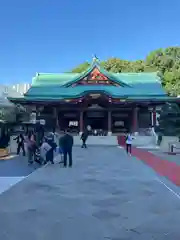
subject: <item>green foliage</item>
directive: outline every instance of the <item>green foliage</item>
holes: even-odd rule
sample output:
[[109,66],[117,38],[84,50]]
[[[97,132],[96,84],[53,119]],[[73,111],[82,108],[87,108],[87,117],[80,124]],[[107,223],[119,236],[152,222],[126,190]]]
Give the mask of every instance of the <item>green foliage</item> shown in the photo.
[[1,107],[0,110],[0,121],[3,122],[15,122],[16,120],[15,108],[11,107]]
[[86,62],[82,64],[81,64],[77,67],[72,70],[72,72],[77,73],[81,73],[85,71],[86,69],[87,71],[87,69],[90,65],[90,63]]
[[156,129],[161,135],[168,136],[180,136],[180,109],[178,105],[173,103],[173,104],[166,103],[163,107],[162,107],[159,119],[158,118],[159,124],[158,129]]
[[22,106],[18,105],[15,105],[11,107],[0,107],[0,122],[9,122],[9,123],[21,121],[21,119],[27,115],[29,115]]
[[[116,72],[114,73],[127,72],[159,72],[160,78],[161,76],[162,83],[169,95],[174,96],[180,95],[180,47],[169,47],[164,49],[162,48],[156,50],[151,52],[144,60],[130,61],[124,60],[117,58],[110,58],[107,60],[100,63],[107,71]],[[86,70],[90,65],[90,63],[86,62],[71,70],[74,72],[80,73]]]

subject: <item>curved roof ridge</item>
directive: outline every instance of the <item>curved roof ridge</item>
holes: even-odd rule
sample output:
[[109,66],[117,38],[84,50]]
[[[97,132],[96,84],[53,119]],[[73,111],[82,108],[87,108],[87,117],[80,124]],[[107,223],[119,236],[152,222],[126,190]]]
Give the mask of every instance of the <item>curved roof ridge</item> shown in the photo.
[[72,75],[80,75],[80,73],[66,72],[60,73],[54,72],[48,73],[49,72],[45,73],[38,73],[37,77],[38,76],[43,75],[63,75],[67,74]]
[[74,77],[71,81],[62,85],[63,87],[67,87],[74,83],[78,82],[80,80],[85,77],[92,71],[93,71],[94,68],[96,68],[103,74],[113,81],[119,84],[119,83],[125,86],[130,87],[132,87],[126,83],[122,80],[118,79],[116,79],[116,75],[111,73],[111,72],[106,71],[97,61],[94,61],[89,67],[87,70]]
[[158,72],[123,72],[117,73],[109,72],[116,75],[137,75],[135,76],[140,75],[158,75]]

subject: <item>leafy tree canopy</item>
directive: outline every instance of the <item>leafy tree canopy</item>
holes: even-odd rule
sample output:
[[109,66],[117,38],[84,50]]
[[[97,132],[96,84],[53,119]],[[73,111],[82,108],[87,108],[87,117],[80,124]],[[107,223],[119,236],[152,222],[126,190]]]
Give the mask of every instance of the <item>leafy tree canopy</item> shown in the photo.
[[164,105],[161,110],[160,116],[158,120],[159,122],[159,127],[158,125],[156,131],[162,134],[162,135],[169,136],[180,136],[180,109],[178,105],[173,103],[173,104],[168,103]]
[[[169,47],[167,48],[161,48],[156,50],[149,53],[147,57],[143,60],[132,61],[124,60],[117,58],[110,58],[107,60],[100,63],[107,71],[116,72],[114,73],[125,72],[159,72],[159,76],[161,77],[163,86],[164,86],[169,95],[175,96],[180,95],[180,47]],[[75,72],[80,73],[86,70],[90,65],[90,63],[86,62],[82,64],[73,69],[72,72]]]
[[81,64],[80,65],[72,70],[72,72],[76,73],[80,73],[86,70],[90,65],[90,63],[86,62]]

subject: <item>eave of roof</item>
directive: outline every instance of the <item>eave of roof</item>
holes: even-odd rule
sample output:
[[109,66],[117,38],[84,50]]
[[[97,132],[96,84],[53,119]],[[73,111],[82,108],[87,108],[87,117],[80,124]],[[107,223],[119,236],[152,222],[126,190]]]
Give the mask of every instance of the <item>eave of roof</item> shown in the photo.
[[[139,102],[143,101],[158,102],[180,102],[180,98],[175,97],[163,96],[155,96],[149,97],[145,96],[141,96],[133,97],[135,96],[131,96],[127,97],[115,98],[112,99],[117,99],[124,100],[128,102],[129,101]],[[31,103],[32,102],[54,102],[58,103],[63,102],[68,102],[66,101],[71,99],[67,98],[59,98],[53,97],[55,98],[38,97],[32,98],[33,97],[16,98],[12,98],[12,97],[8,99],[12,102],[24,103],[27,102]],[[73,99],[77,99],[80,97],[74,97],[76,98],[71,98],[73,101]]]

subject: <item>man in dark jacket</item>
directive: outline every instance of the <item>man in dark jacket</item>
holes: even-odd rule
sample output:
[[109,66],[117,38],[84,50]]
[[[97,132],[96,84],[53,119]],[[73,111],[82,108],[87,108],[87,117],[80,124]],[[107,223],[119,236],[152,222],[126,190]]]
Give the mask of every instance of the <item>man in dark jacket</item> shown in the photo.
[[67,156],[68,154],[69,162],[69,167],[72,167],[72,152],[73,142],[74,144],[73,138],[70,134],[69,131],[66,131],[64,136],[62,137],[61,138],[61,146],[63,151],[64,157],[64,167],[67,167]]

